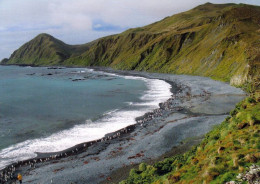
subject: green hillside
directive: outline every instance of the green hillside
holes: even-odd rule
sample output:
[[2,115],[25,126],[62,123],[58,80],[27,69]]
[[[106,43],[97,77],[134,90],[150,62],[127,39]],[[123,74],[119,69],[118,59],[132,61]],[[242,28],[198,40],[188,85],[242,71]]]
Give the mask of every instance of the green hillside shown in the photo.
[[67,65],[76,65],[79,63],[83,65],[90,66],[96,65],[111,66],[118,69],[137,70],[156,72],[163,72],[181,74],[202,75],[226,81],[232,79],[231,83],[240,84],[249,79],[247,74],[253,70],[253,65],[254,61],[260,55],[258,53],[260,36],[259,32],[260,8],[246,5],[232,5],[234,4],[221,5],[205,4],[189,11],[172,16],[150,25],[141,28],[131,29],[121,34],[101,39],[86,52],[77,58],[72,58],[64,62]]
[[159,184],[164,183],[199,184],[214,183],[219,184],[236,179],[236,174],[245,172],[251,164],[260,164],[260,146],[259,142],[260,128],[260,28],[260,7],[242,4],[216,4],[206,3],[188,11],[171,16],[147,26],[128,30],[120,34],[104,37],[87,44],[75,46],[68,45],[47,34],[41,34],[15,51],[9,59],[2,60],[2,64],[26,64],[40,66],[58,65],[63,66],[108,66],[116,69],[196,75],[205,76],[224,81],[229,82],[233,85],[242,86],[251,95],[238,104],[227,119],[208,133],[200,144],[185,154],[171,157],[152,165],[141,164],[138,169],[132,169],[127,179],[121,182],[122,184],[149,183]]
[[260,46],[260,7],[242,4],[215,4],[207,3],[191,10],[168,17],[160,21],[147,26],[128,30],[120,34],[102,38],[84,46],[70,46],[50,36],[44,35],[40,35],[14,52],[6,64],[24,64],[47,65],[84,66],[107,66],[118,69],[182,74],[199,75],[205,76],[224,81],[229,81],[235,85],[240,85],[251,80],[259,75],[259,66],[260,54],[259,50]]
[[247,98],[238,104],[234,110],[230,112],[230,116],[221,124],[208,133],[200,144],[184,154],[171,157],[164,160],[153,165],[140,164],[138,169],[132,169],[128,178],[119,184],[142,184],[146,183],[163,184],[175,183],[182,184],[200,184],[204,183],[221,184],[236,179],[237,174],[245,172],[252,164],[260,165],[260,144],[259,140],[260,132],[260,100],[259,93]]
[[46,34],[40,34],[32,40],[26,43],[13,53],[9,59],[10,60],[4,59],[2,62],[5,64],[16,64],[37,65],[35,66],[42,65],[62,65],[62,62],[67,59],[76,55],[78,55],[82,53],[88,48],[87,43],[86,45],[82,45],[74,46],[68,45],[50,35]]

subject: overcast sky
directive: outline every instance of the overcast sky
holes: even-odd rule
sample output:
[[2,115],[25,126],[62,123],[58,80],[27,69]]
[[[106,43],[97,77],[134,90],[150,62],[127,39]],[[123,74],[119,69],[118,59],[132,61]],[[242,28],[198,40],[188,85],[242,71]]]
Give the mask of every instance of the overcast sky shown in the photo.
[[146,25],[171,15],[188,10],[198,5],[209,1],[213,3],[228,3],[226,2],[260,5],[260,0],[174,0],[0,0],[0,60],[5,57],[9,57],[11,53],[25,43],[41,33],[48,33],[61,40],[69,44],[80,44],[88,42],[103,36],[112,34],[119,33],[129,28],[137,27]]

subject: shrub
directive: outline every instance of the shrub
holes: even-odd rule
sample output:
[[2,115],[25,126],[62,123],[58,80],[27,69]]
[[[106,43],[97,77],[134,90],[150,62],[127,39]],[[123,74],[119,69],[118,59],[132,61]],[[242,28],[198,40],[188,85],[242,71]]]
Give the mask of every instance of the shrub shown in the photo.
[[154,165],[154,166],[157,170],[158,175],[162,175],[167,173],[171,171],[172,169],[171,164],[172,166],[173,161],[170,159],[166,159],[166,160],[159,162],[155,164]]
[[235,109],[231,111],[230,114],[231,116],[235,116],[238,112],[237,109]]
[[136,169],[131,169],[130,172],[130,176],[135,176],[137,174]]
[[232,180],[235,179],[236,175],[235,173],[230,172],[226,172],[225,174],[220,177],[219,183],[224,183]]
[[232,118],[229,116],[227,117],[226,117],[225,121],[227,122]]
[[144,171],[146,170],[147,166],[147,164],[145,163],[141,163],[139,166],[139,171],[143,172]]
[[219,134],[215,134],[212,138],[212,139],[217,140],[220,138],[220,134],[218,133]]
[[248,97],[247,99],[246,97],[246,102],[252,104],[250,103],[255,103],[256,102],[254,98],[250,97]]

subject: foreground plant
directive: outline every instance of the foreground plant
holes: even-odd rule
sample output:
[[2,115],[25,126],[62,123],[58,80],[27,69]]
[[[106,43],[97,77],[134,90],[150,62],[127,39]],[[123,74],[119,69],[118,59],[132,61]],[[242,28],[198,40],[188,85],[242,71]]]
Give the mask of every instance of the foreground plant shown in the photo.
[[[256,95],[247,98],[238,104],[234,110],[230,112],[230,116],[226,118],[224,122],[217,126],[210,132],[205,137],[203,141],[199,145],[183,155],[178,155],[164,160],[153,165],[147,165],[143,163],[139,166],[139,169],[132,169],[128,178],[120,183],[122,184],[145,183],[180,183],[184,184],[189,183],[196,184],[207,183],[211,183],[215,184],[224,183],[231,181],[243,183],[250,182],[255,182],[255,176],[259,174],[258,166],[260,163],[260,144],[259,140],[260,130],[260,98]],[[240,182],[236,176],[241,177]],[[247,171],[248,167],[251,170]]]

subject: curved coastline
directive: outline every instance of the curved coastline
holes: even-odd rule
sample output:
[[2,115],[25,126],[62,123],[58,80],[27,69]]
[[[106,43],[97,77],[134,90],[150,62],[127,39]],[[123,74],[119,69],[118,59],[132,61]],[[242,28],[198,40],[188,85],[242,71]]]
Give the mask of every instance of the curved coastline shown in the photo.
[[[143,126],[145,122],[150,120],[154,117],[162,116],[161,111],[167,106],[165,105],[170,98],[165,102],[161,102],[155,103],[160,107],[156,109],[151,106],[150,110],[154,109],[153,111],[148,111],[144,114],[140,116],[135,117],[135,124],[131,124],[127,126],[116,131],[113,131],[104,135],[102,138],[85,142],[80,143],[66,149],[60,151],[54,152],[36,152],[37,156],[36,157],[23,160],[12,163],[7,165],[0,170],[0,181],[4,181],[6,177],[7,178],[13,178],[15,171],[19,168],[23,166],[28,166],[33,167],[35,164],[44,162],[58,159],[67,157],[81,153],[87,150],[91,146],[97,143],[103,142],[114,139],[120,138],[133,131],[138,124]],[[95,69],[98,72],[102,72],[105,74],[109,74],[114,75],[128,79],[143,80],[148,84],[149,82],[146,80],[162,80],[160,79],[156,79],[146,78],[142,76],[138,75],[125,74],[113,73],[112,72],[106,73],[107,71],[103,69]],[[177,89],[175,85],[175,89],[168,87],[171,92],[169,97],[173,96],[172,91]],[[170,86],[174,85],[171,82]],[[165,82],[169,84],[166,80]],[[8,173],[8,175],[5,174]]]
[[[143,77],[156,78],[169,82],[179,87],[177,92],[169,99],[165,102],[160,105],[159,112],[157,108],[154,112],[145,114],[143,117],[137,118],[137,124],[129,126],[113,133],[108,134],[102,139],[85,143],[79,144],[71,148],[65,150],[61,152],[52,153],[48,153],[38,154],[37,158],[24,161],[14,164],[5,168],[5,172],[10,172],[13,168],[17,168],[16,170],[20,168],[29,167],[29,168],[40,167],[41,164],[46,165],[46,163],[42,163],[48,161],[50,165],[52,161],[53,162],[58,162],[65,159],[70,156],[72,157],[76,157],[81,155],[81,153],[87,152],[84,157],[94,156],[99,154],[110,146],[115,143],[118,144],[121,140],[126,140],[130,141],[134,139],[132,133],[134,133],[136,129],[140,130],[147,126],[151,126],[154,125],[153,119],[149,119],[153,116],[153,113],[158,113],[163,116],[154,117],[156,120],[167,119],[168,114],[174,113],[178,114],[178,112],[185,114],[188,114],[188,117],[183,117],[181,116],[176,119],[172,119],[171,121],[175,122],[181,121],[182,123],[186,118],[195,119],[199,119],[200,113],[190,113],[187,107],[176,106],[175,101],[178,100],[185,99],[184,101],[190,98],[208,98],[213,94],[211,94],[213,89],[203,87],[204,89],[208,89],[208,91],[204,90],[199,91],[196,87],[193,88],[187,84],[183,78],[178,79],[178,77],[173,80],[169,78],[171,75],[165,75],[160,77],[161,74],[150,74],[146,73],[130,72],[133,75],[138,75]],[[142,158],[144,153],[140,153],[133,156],[133,159]],[[158,122],[159,126],[155,132],[158,132],[168,125],[160,125]],[[224,95],[229,95],[230,92],[228,88],[225,92],[222,88],[220,92],[224,91]],[[170,149],[165,148],[163,151],[158,153],[157,155],[162,155],[162,152],[166,153],[165,152]],[[123,71],[116,71],[122,74],[129,74],[129,72]],[[236,91],[238,96],[243,96],[242,92]],[[94,146],[98,147],[93,151],[89,150]],[[224,115],[218,114],[221,120]],[[109,172],[111,173],[116,167]],[[208,128],[203,132],[207,132]],[[179,82],[182,80],[183,84]],[[97,175],[95,181],[96,181],[98,177]],[[98,180],[101,181],[102,177]],[[212,116],[209,113],[208,116]],[[28,168],[24,170],[28,171]],[[107,69],[104,70],[107,72]],[[218,116],[217,119],[219,121]],[[176,123],[177,127],[178,123]]]
[[[17,144],[4,149],[1,153],[3,156],[3,161],[6,157],[6,163],[11,161],[16,162],[18,157],[19,156],[21,160],[25,160],[37,157],[36,152],[45,152],[46,149],[52,152],[58,152],[69,149],[69,148],[81,143],[95,140],[100,139],[107,134],[114,132],[120,129],[136,123],[135,119],[156,108],[157,108],[158,104],[166,100],[171,96],[170,89],[170,85],[164,82],[153,79],[147,79],[143,77],[125,75],[125,76],[113,74],[109,74],[104,72],[95,71],[95,73],[104,75],[111,75],[127,79],[141,80],[144,81],[148,88],[141,97],[143,102],[139,103],[133,103],[130,109],[124,109],[117,111],[112,112],[97,121],[98,124],[94,123],[77,125],[69,129],[58,132],[51,135],[45,138],[41,138],[29,140]],[[140,106],[139,110],[134,110],[135,106]],[[92,135],[92,131],[96,131],[96,135],[90,136],[88,135]],[[85,71],[83,70],[75,73],[85,73]],[[11,155],[19,154],[16,158]],[[91,68],[88,72],[92,72]],[[6,152],[9,155],[5,156]],[[158,88],[162,87],[162,89]]]

